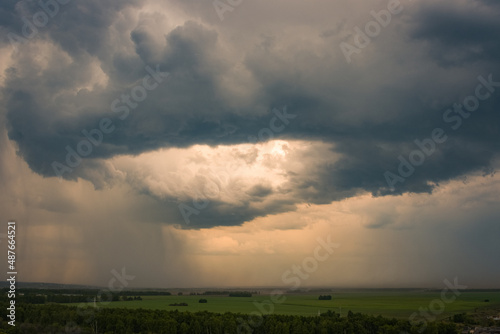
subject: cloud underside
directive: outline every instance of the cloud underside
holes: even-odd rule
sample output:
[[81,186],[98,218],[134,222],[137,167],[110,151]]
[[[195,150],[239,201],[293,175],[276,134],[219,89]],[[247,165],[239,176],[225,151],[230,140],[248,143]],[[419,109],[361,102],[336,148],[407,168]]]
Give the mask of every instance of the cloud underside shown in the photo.
[[[221,20],[210,3],[170,0],[168,6],[151,1],[90,1],[66,4],[37,35],[11,52],[3,79],[3,112],[9,139],[16,143],[18,152],[33,171],[45,177],[57,177],[57,169],[66,180],[86,179],[99,189],[126,183],[136,192],[154,198],[171,214],[163,221],[188,228],[240,224],[260,216],[295,210],[299,203],[324,204],[366,193],[376,196],[431,192],[438,184],[474,173],[493,174],[500,149],[500,87],[484,85],[484,80],[500,81],[499,6],[490,1],[401,2],[404,9],[347,63],[339,46],[342,41],[354,45],[354,29],[374,19],[369,13],[383,9],[388,2],[379,1],[368,6],[357,0],[346,7],[323,0],[311,7],[294,0],[286,3],[257,1],[240,5]],[[0,5],[1,30],[4,37],[11,31],[22,36],[21,14],[28,18],[41,9],[36,4]],[[447,110],[475,95],[480,84],[484,98],[473,112],[447,114]],[[402,176],[402,160],[411,161],[421,157],[409,176]],[[435,129],[441,129],[444,141],[430,143]],[[69,151],[92,152],[68,159]],[[10,41],[4,39],[2,52],[10,52]],[[387,172],[400,179],[388,183]],[[251,23],[242,17],[247,13],[254,18]],[[86,133],[94,133],[93,142]],[[419,143],[427,143],[427,151]],[[278,15],[280,8],[286,15]]]

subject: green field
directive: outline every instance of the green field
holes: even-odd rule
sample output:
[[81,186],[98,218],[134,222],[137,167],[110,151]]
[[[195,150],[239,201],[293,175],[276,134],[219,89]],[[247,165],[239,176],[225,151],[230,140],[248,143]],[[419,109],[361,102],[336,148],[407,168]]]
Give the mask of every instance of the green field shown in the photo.
[[[418,312],[420,308],[429,308],[430,303],[435,299],[440,300],[440,291],[383,291],[327,292],[320,293],[333,295],[333,300],[323,301],[318,299],[319,294],[287,294],[285,302],[278,304],[273,304],[274,308],[273,313],[278,314],[313,316],[330,310],[345,316],[349,310],[366,314],[379,315],[398,318],[407,318],[414,312]],[[99,306],[109,308],[133,308],[190,311],[190,312],[205,311],[220,313],[229,312],[236,312],[248,314],[259,310],[253,303],[270,302],[270,295],[261,294],[250,297],[202,296],[142,296],[143,301],[121,301]],[[456,313],[471,312],[477,308],[490,307],[500,308],[500,291],[485,292],[473,291],[462,291],[460,296],[453,302],[445,305],[445,311],[437,318],[444,318]],[[173,303],[188,303],[188,306],[168,306]],[[207,299],[208,303],[204,304],[197,301],[202,298]],[[487,298],[491,302],[484,302]],[[268,305],[265,310],[270,310]]]

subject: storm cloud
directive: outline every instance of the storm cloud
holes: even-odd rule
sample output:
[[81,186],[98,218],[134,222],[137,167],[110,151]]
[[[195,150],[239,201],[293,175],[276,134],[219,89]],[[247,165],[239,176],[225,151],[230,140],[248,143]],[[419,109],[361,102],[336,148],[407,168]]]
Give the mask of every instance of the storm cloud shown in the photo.
[[[225,13],[222,22],[211,2],[171,0],[165,3],[150,1],[72,1],[59,7],[59,11],[32,39],[17,44],[5,73],[2,93],[8,138],[16,143],[18,152],[33,171],[45,177],[61,177],[68,180],[87,179],[98,189],[126,182],[140,193],[150,196],[177,214],[163,222],[185,225],[177,207],[183,203],[189,203],[201,196],[180,189],[189,188],[189,176],[179,167],[172,168],[181,184],[169,190],[152,187],[150,180],[159,174],[138,173],[146,166],[139,158],[150,153],[203,146],[214,152],[225,146],[240,150],[243,145],[274,140],[288,141],[295,158],[285,157],[279,169],[284,179],[279,187],[267,186],[262,180],[243,186],[237,181],[248,179],[248,173],[229,175],[241,194],[238,202],[214,197],[190,227],[226,225],[239,225],[256,217],[294,210],[299,203],[325,204],[366,193],[378,196],[432,192],[438,184],[480,171],[487,176],[495,172],[494,162],[499,153],[500,87],[498,4],[491,1],[400,2],[401,12],[348,63],[339,46],[341,42],[353,43],[357,26],[362,28],[373,19],[369,11],[377,12],[387,7],[387,1],[339,3],[320,1],[312,5],[297,1],[247,2]],[[431,138],[435,128],[443,129],[446,139],[404,180],[389,185],[386,172],[398,176],[402,156],[406,161],[419,146],[414,142]],[[0,13],[3,35],[12,32],[22,36],[23,21],[43,9],[32,1],[21,1],[14,5],[3,4]],[[454,129],[455,122],[444,117],[447,110],[475,93],[480,77],[493,83],[488,97]],[[126,166],[119,164],[125,157],[139,160]],[[227,155],[224,161],[240,161],[242,166],[249,163]],[[294,158],[301,161],[301,168],[293,168]],[[9,39],[4,37],[4,51],[10,48]],[[307,150],[323,152],[321,159]],[[152,70],[163,77],[156,82]],[[145,81],[152,89],[139,89]],[[95,144],[88,138],[94,129]],[[271,130],[270,121],[278,128],[282,131]],[[297,145],[309,145],[309,149],[293,147]],[[259,150],[255,156],[266,154]]]

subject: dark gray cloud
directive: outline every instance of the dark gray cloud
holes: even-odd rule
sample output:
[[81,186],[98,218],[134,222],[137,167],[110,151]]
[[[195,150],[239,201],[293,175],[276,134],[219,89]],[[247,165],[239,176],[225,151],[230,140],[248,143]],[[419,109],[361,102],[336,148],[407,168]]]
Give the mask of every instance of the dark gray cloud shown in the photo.
[[13,27],[18,27],[19,25],[19,18],[16,14],[15,8],[16,4],[16,2],[11,1],[13,2],[2,2],[2,4],[0,4],[0,25],[3,29]]
[[423,8],[416,18],[417,24],[411,35],[414,38],[430,42],[428,46],[429,54],[442,66],[465,66],[483,61],[496,62],[500,55],[500,46],[497,38],[500,25],[497,18],[500,13],[500,8],[491,2],[485,2],[485,5],[481,5],[477,2],[470,2],[465,8],[461,6],[447,6],[441,3],[434,4]]
[[[275,194],[271,189],[256,187],[248,194],[253,198],[240,206],[214,202],[203,213],[203,226],[239,224],[254,217],[289,210],[299,202],[327,203],[367,191],[377,195],[432,191],[433,185],[478,170],[491,171],[491,162],[499,154],[500,88],[455,131],[442,119],[445,110],[474,92],[479,74],[500,82],[498,6],[485,0],[479,5],[424,4],[407,13],[410,19],[394,23],[351,64],[346,63],[338,47],[341,32],[348,32],[349,22],[340,14],[336,23],[303,30],[302,43],[295,42],[300,37],[279,28],[290,27],[286,17],[277,20],[271,25],[267,19],[263,28],[254,33],[231,22],[228,26],[235,29],[231,38],[223,25],[213,23],[214,9],[189,2],[185,8],[194,8],[202,14],[164,32],[160,17],[146,15],[133,22],[122,19],[124,11],[139,5],[138,1],[89,2],[68,4],[40,34],[54,46],[47,65],[22,54],[23,50],[36,52],[37,45],[24,45],[19,57],[8,72],[4,92],[10,138],[17,143],[20,154],[34,171],[44,176],[55,176],[52,162],[65,162],[68,146],[75,149],[84,136],[81,131],[97,128],[103,117],[109,117],[115,129],[71,172],[62,176],[68,179],[82,177],[93,181],[96,187],[103,187],[111,176],[97,160],[125,154],[134,155],[164,147],[187,147],[195,144],[222,145],[248,142],[248,138],[268,126],[275,107],[287,106],[290,113],[298,116],[277,137],[288,139],[318,140],[331,143],[341,158],[330,164],[315,166],[311,174],[292,176],[293,197],[256,208],[250,203]],[[397,172],[399,155],[407,158],[417,147],[412,141],[428,138],[436,127],[442,128],[449,138],[409,177],[390,191],[383,174],[387,171]],[[129,107],[128,117],[122,121],[111,107],[113,102],[142,82],[147,66],[154,69],[157,65],[168,77],[135,107]],[[239,68],[253,85],[247,89],[253,93],[249,103],[229,92],[227,81]],[[1,5],[2,29],[20,29],[14,5]],[[107,78],[105,84],[89,86],[100,75]],[[305,36],[318,40],[309,45]]]

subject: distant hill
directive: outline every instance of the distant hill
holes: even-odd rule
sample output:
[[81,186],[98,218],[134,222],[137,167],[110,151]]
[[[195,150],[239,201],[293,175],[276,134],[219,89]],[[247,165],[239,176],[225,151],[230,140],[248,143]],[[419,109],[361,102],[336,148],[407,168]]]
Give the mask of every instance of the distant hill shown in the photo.
[[[27,288],[36,289],[99,289],[99,287],[86,285],[64,284],[53,283],[33,282],[16,282],[16,287],[19,289]],[[6,281],[0,281],[0,288],[8,288],[10,283]]]

